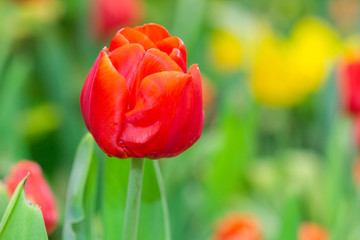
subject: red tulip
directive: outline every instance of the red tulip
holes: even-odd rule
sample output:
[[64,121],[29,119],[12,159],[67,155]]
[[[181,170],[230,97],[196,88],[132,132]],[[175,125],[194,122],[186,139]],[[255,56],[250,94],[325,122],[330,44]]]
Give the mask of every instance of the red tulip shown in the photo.
[[30,161],[26,160],[22,160],[12,167],[10,174],[5,181],[10,196],[12,196],[19,182],[29,173],[30,173],[25,186],[25,192],[28,200],[40,206],[44,220],[47,232],[50,235],[55,229],[57,225],[58,219],[58,211],[54,195],[53,194],[43,175],[42,171],[40,167],[37,163]]
[[97,36],[101,38],[105,37],[112,33],[115,29],[119,29],[121,27],[138,23],[142,19],[144,10],[144,5],[142,0],[92,0],[91,19],[91,26],[94,27],[94,30]]
[[311,223],[303,223],[300,228],[298,234],[298,240],[327,240],[329,239],[327,231],[324,228],[317,224]]
[[233,215],[224,219],[220,222],[218,226],[213,240],[261,240],[262,236],[260,226],[258,222],[254,217],[243,215]]
[[339,78],[340,82],[340,93],[344,109],[351,114],[356,114],[360,113],[360,59],[358,60],[345,62],[341,65]]
[[186,50],[184,44],[179,38],[170,36],[166,29],[156,24],[147,24],[143,26],[132,28],[124,28],[116,33],[110,44],[109,51],[105,48],[101,51],[86,79],[81,93],[80,102],[83,118],[88,129],[101,149],[110,156],[121,158],[135,157],[140,158],[145,157],[153,159],[176,156],[194,144],[199,138],[202,132],[204,117],[202,106],[202,88],[200,71],[197,65],[192,65],[187,73],[186,58]]

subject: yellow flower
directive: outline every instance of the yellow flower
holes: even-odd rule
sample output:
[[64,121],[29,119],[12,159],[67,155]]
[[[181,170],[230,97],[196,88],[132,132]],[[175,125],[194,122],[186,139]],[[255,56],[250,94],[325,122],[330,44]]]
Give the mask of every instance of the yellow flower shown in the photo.
[[242,59],[242,48],[240,38],[236,36],[233,32],[223,29],[221,30],[216,30],[212,35],[210,42],[210,49],[211,59],[214,65],[221,70],[226,71],[235,71],[239,69],[241,65]]
[[315,18],[308,18],[301,21],[293,30],[290,38],[284,39],[278,37],[271,33],[263,39],[255,58],[251,76],[251,86],[257,100],[264,104],[272,106],[286,107],[293,106],[299,103],[306,97],[321,87],[326,77],[329,62],[332,60],[339,48],[339,44],[336,33],[330,27],[320,20]]

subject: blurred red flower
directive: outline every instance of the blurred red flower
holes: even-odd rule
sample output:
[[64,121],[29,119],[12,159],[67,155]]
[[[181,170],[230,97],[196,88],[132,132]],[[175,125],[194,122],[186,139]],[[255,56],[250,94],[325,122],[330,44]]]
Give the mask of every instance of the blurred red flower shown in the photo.
[[321,226],[317,224],[313,223],[303,223],[300,227],[298,234],[298,240],[327,240],[329,239],[327,231]]
[[156,24],[147,24],[143,26],[132,28],[123,28],[116,33],[110,44],[109,51],[105,48],[101,51],[85,81],[80,99],[81,110],[87,127],[102,150],[110,156],[121,158],[137,157],[158,158],[176,156],[194,144],[199,138],[202,132],[204,117],[202,106],[202,88],[200,71],[197,65],[192,65],[187,73],[186,54],[185,46],[181,39],[170,36],[166,29]]
[[258,222],[254,217],[245,215],[232,215],[227,217],[222,220],[217,227],[213,240],[261,240],[262,236],[260,226]]
[[124,26],[131,25],[138,23],[143,17],[144,13],[144,4],[142,0],[93,0],[91,8],[91,25],[97,37],[103,38],[111,34],[114,30]]
[[340,95],[343,107],[348,113],[355,115],[360,113],[360,59],[356,60],[355,59],[351,61],[345,61],[341,64],[340,68],[339,75]]
[[50,235],[55,229],[57,225],[59,216],[56,201],[54,195],[44,177],[41,169],[39,165],[35,162],[30,161],[26,160],[22,160],[13,166],[8,177],[5,181],[10,197],[12,196],[19,182],[29,173],[30,173],[25,186],[25,192],[28,200],[38,205],[41,209],[43,216],[46,228],[48,235]]

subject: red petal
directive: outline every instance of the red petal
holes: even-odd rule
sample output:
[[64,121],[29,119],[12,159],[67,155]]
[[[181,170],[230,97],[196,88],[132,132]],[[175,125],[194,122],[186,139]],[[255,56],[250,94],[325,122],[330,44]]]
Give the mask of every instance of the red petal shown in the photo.
[[202,92],[201,79],[200,72],[196,64],[190,67],[189,73],[191,76],[191,80],[183,92],[182,96],[179,96],[182,100],[178,102],[171,127],[169,131],[168,137],[168,141],[164,152],[170,152],[175,155],[179,154],[194,144],[198,140],[201,135],[203,127],[204,119],[204,113],[202,107]]
[[202,132],[205,115],[203,110],[202,93],[202,89],[201,76],[200,71],[197,64],[193,64],[195,65],[190,66],[189,73],[192,77],[192,81],[191,82],[190,87],[192,94],[192,116],[193,122],[192,127],[190,131],[192,131],[194,136],[197,136],[197,139],[192,139],[193,143],[197,141],[197,140],[200,136]]
[[187,71],[187,67],[186,60],[179,49],[175,48],[174,48],[170,55],[168,56],[176,62],[183,71],[185,74]]
[[86,125],[89,130],[90,128],[89,124],[90,118],[90,99],[91,91],[96,72],[97,72],[99,64],[100,59],[102,55],[102,54],[106,52],[106,48],[104,48],[99,54],[87,76],[84,84],[83,87],[80,98],[80,104],[83,117]]
[[122,128],[126,105],[127,91],[125,78],[119,74],[113,66],[110,60],[104,51],[101,56],[98,69],[94,80],[90,98],[90,126],[89,130],[101,149],[110,156],[115,156],[122,155],[123,153],[118,141],[118,136]]
[[166,71],[177,71],[181,72],[182,71],[175,61],[174,61],[165,53],[157,49],[150,49],[145,53],[142,64],[141,63],[140,74],[140,79],[143,79],[151,74]]
[[184,97],[187,93],[187,89],[191,79],[190,75],[179,72],[171,72],[162,72],[153,74],[145,78],[140,85],[138,97],[135,108],[130,112],[127,113],[121,138],[127,149],[131,149],[133,154],[137,157],[143,157],[156,158],[172,156],[183,151],[185,147],[182,140],[182,134],[178,134],[175,139],[170,140],[172,144],[178,142],[176,152],[173,152],[174,148],[168,148],[169,139],[169,132],[174,131],[178,132],[187,131],[182,126],[190,124],[184,121],[190,118],[182,118],[184,111],[180,110]]
[[120,47],[124,45],[129,44],[129,42],[120,32],[119,30],[115,35],[111,41],[109,49],[110,53],[111,52]]
[[131,43],[137,43],[141,44],[144,48],[146,50],[150,49],[151,48],[155,48],[156,46],[146,35],[134,29],[126,27],[126,28],[121,29],[119,32]]
[[180,38],[176,37],[168,37],[168,38],[160,40],[155,43],[158,48],[159,49],[164,52],[165,52],[169,55],[173,50],[175,48],[180,49],[181,52],[186,59],[186,48],[183,42]]
[[134,83],[134,79],[136,75],[138,69],[145,52],[143,47],[139,44],[130,44],[121,47],[110,53],[109,57],[113,65],[116,69],[126,80],[126,84],[130,92]]
[[156,42],[165,38],[171,37],[170,36],[170,35],[166,29],[158,24],[150,23],[151,24],[146,24],[142,26],[135,27],[134,29],[144,34],[151,40],[154,42]]

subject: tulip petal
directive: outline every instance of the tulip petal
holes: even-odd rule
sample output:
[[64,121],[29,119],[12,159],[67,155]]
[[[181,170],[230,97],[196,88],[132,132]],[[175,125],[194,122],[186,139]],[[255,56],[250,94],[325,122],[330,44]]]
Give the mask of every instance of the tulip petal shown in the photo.
[[151,24],[146,24],[142,26],[135,27],[136,30],[146,35],[151,41],[156,42],[165,38],[171,37],[170,36],[170,35],[166,29],[158,24],[150,23]]
[[122,129],[127,97],[126,81],[124,77],[119,74],[112,64],[109,58],[104,51],[101,56],[97,72],[93,81],[93,85],[90,97],[90,112],[91,112],[89,124],[89,130],[101,149],[109,155],[114,156],[122,153],[122,149],[119,147],[118,136]]
[[120,33],[130,42],[128,43],[137,43],[141,44],[144,48],[146,50],[147,50],[151,48],[155,48],[156,46],[146,35],[134,29],[126,27],[126,28],[121,29],[119,32]]
[[177,71],[182,72],[182,69],[178,66],[176,62],[170,58],[167,54],[157,49],[150,49],[145,53],[142,64],[141,63],[140,74],[140,79],[143,79],[151,74],[166,71]]
[[202,107],[202,92],[201,79],[200,72],[197,65],[192,65],[189,71],[189,75],[191,75],[191,80],[184,91],[181,97],[183,101],[179,101],[174,115],[174,119],[172,123],[170,130],[169,128],[168,141],[164,152],[171,152],[176,155],[182,152],[186,149],[193,145],[200,137],[202,132],[204,120],[204,113]]
[[[180,125],[189,125],[189,123],[182,123],[183,118],[181,117],[182,111],[177,110],[187,93],[188,86],[191,80],[190,75],[175,71],[165,72],[155,73],[145,78],[141,83],[139,90],[138,98],[134,109],[126,114],[124,128],[120,138],[126,144],[128,149],[132,149],[132,153],[139,157],[157,158],[164,157],[169,157],[175,155],[172,149],[167,148],[169,133],[172,129],[176,128]],[[170,140],[172,143],[181,142],[182,134],[181,134]],[[187,146],[181,145],[176,145],[183,150]],[[180,127],[179,131],[188,131]]]
[[183,55],[186,60],[186,48],[183,42],[180,38],[176,37],[169,37],[167,38],[166,38],[156,42],[155,45],[156,43],[157,48],[164,52],[166,52],[169,56],[173,49],[175,48],[179,49]]
[[187,71],[187,67],[186,60],[179,49],[175,48],[174,48],[170,55],[168,56],[172,59],[178,64],[183,71],[184,72],[186,73]]
[[129,44],[118,48],[109,54],[109,58],[115,68],[126,80],[126,85],[130,92],[131,92],[134,83],[134,79],[137,73],[137,69],[139,68],[140,64],[145,52],[144,48],[139,44]]
[[188,75],[189,74],[192,76],[192,80],[190,86],[192,94],[192,105],[193,103],[192,112],[192,118],[194,122],[192,130],[194,135],[200,136],[202,132],[203,125],[205,116],[203,109],[202,94],[202,87],[201,76],[200,71],[197,64],[193,64],[195,65],[190,66]]
[[120,47],[124,45],[129,44],[129,41],[118,31],[113,38],[110,43],[109,50],[109,52],[111,52]]
[[97,72],[101,56],[106,52],[106,48],[104,48],[99,54],[96,60],[88,74],[85,81],[81,94],[80,99],[80,103],[82,114],[84,118],[86,126],[89,130],[90,127],[89,125],[90,117],[90,98],[92,87],[96,72]]

